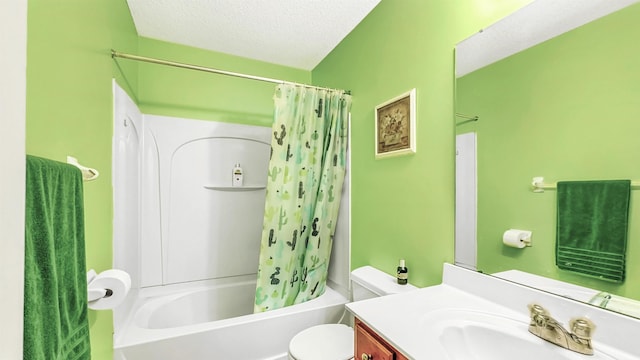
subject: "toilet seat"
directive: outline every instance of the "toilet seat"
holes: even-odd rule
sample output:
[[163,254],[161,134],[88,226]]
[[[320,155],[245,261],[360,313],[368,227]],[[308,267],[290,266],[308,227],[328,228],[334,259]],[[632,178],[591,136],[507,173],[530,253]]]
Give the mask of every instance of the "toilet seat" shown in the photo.
[[289,358],[296,360],[348,360],[353,358],[354,350],[354,336],[352,327],[341,324],[326,324],[311,327],[302,331],[293,337],[289,344]]

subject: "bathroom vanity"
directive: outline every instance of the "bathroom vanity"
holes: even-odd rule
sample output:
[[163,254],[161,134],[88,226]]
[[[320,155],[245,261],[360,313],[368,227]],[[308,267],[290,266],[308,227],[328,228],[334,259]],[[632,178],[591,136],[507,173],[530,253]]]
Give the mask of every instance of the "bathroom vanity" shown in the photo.
[[[445,263],[442,284],[402,294],[386,296],[347,304],[347,308],[356,318],[355,359],[402,359],[484,359],[491,360],[522,359],[557,359],[561,360],[584,359],[584,355],[554,344],[535,335],[528,328],[535,325],[528,305],[538,304],[548,311],[549,319],[563,329],[575,318],[587,318],[596,326],[588,341],[594,350],[590,360],[625,360],[640,359],[640,344],[621,334],[632,334],[640,332],[640,320],[612,312],[539,290]],[[572,330],[562,330],[557,333],[573,339]]]
[[354,330],[355,334],[355,359],[368,360],[378,359],[383,360],[409,360],[404,355],[390,344],[381,336],[364,324],[360,319],[356,318]]

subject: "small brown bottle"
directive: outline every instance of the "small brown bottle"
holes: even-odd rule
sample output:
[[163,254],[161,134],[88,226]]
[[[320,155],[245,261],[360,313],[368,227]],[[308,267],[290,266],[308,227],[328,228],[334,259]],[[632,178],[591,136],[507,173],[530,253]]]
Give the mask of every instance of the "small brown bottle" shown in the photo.
[[397,268],[397,283],[402,285],[406,285],[408,282],[408,269],[405,265],[405,260],[401,259],[398,267]]

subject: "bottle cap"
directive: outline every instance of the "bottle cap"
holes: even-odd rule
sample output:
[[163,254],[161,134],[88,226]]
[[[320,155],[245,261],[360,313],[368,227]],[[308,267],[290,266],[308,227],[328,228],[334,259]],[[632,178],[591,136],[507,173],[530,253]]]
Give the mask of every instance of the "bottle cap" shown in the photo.
[[404,268],[405,266],[405,260],[403,259],[401,259],[399,264],[399,268],[400,267]]

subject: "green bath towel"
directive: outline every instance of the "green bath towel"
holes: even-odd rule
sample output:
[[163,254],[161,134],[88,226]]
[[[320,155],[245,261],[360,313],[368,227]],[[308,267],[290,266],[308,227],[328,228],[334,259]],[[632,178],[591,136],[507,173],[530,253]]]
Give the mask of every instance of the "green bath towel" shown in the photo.
[[90,359],[89,325],[88,321],[83,209],[83,184],[80,170],[72,165],[27,155],[26,173],[24,307],[24,331],[23,360],[67,360]]
[[628,218],[630,195],[630,180],[612,180],[610,181],[581,181],[557,182],[557,224],[556,265],[561,269],[567,270],[609,281],[623,282],[625,277],[625,261],[628,225]]

